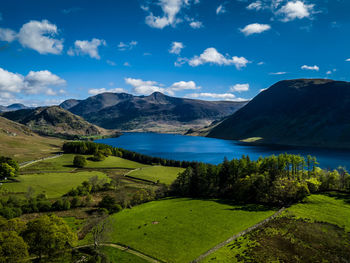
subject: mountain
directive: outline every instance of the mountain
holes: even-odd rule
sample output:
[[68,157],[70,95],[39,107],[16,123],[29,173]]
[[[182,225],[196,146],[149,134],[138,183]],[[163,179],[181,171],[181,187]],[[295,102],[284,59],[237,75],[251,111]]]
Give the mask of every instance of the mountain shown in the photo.
[[16,103],[17,104],[12,104],[8,106],[1,106],[0,104],[0,112],[14,111],[24,109],[28,109],[31,107],[28,107],[22,104]]
[[338,148],[350,148],[350,82],[337,81],[322,79],[298,79],[292,80],[280,81],[258,95],[244,107],[229,117],[210,131],[208,136],[218,138],[238,140],[260,143]]
[[40,136],[32,131],[26,126],[12,121],[2,117],[0,117],[0,155],[4,155],[15,159],[21,162],[26,161],[34,160],[39,158],[48,156],[52,155],[56,152],[61,151],[61,147],[63,143],[63,140],[48,137]]
[[77,105],[80,101],[81,100],[70,99],[68,100],[67,100],[60,104],[60,107],[64,109],[68,110],[73,107]]
[[[148,96],[135,96],[125,93],[105,93],[90,97],[84,100],[80,101],[73,107],[68,107],[69,111],[77,115],[81,116],[88,121],[107,129],[116,129],[133,131],[181,132],[184,132],[191,128],[198,128],[209,124],[213,121],[229,115],[244,106],[248,102],[216,101],[207,101],[181,98],[177,98],[165,95],[159,92],[156,92]],[[66,107],[72,102],[66,101],[60,105]]]
[[27,109],[2,113],[1,115],[6,118],[20,123],[25,125],[33,131],[37,132],[41,134],[50,135],[59,135],[66,136],[70,135],[87,136],[106,135],[114,133],[112,131],[108,131],[90,123],[86,121],[82,118],[73,114],[66,110],[58,106],[52,106],[50,107],[41,107],[33,109]]

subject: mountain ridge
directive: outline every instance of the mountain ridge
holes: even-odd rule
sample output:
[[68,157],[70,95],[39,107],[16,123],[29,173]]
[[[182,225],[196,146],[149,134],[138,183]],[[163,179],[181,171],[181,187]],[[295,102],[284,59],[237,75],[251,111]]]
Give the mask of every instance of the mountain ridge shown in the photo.
[[[243,106],[248,102],[218,101],[208,101],[184,98],[180,98],[169,96],[159,92],[155,92],[149,95],[136,96],[126,93],[109,93],[107,92],[90,97],[77,103],[73,102],[74,106],[68,108],[69,111],[83,118],[92,123],[107,129],[118,129],[126,131],[148,131],[169,132],[182,133],[192,128],[205,126],[216,120],[220,119],[231,114]],[[66,105],[70,105],[70,101],[65,101],[60,105],[67,107]]]
[[240,140],[250,142],[268,144],[275,144],[335,148],[350,148],[350,117],[348,113],[350,110],[350,83],[343,81],[337,81],[326,79],[297,79],[295,80],[286,80],[278,82],[259,94],[245,106],[227,118],[209,132],[208,137],[212,137],[224,139]]

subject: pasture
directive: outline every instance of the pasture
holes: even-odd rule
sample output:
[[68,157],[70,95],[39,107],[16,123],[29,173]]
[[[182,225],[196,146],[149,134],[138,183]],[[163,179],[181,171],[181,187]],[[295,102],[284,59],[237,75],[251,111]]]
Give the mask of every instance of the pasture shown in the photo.
[[128,176],[146,180],[151,181],[155,183],[158,181],[165,184],[169,185],[177,178],[178,174],[184,171],[186,169],[182,168],[173,167],[159,166],[148,166],[150,167],[146,167],[135,170],[129,173]]
[[46,173],[32,174],[20,175],[16,178],[19,182],[8,183],[4,183],[1,187],[2,189],[6,190],[10,193],[17,193],[21,194],[26,193],[29,187],[31,187],[35,190],[35,194],[44,193],[46,194],[48,198],[56,198],[60,197],[65,194],[71,189],[76,187],[85,181],[94,176],[98,176],[100,179],[104,178],[107,180],[109,180],[107,176],[104,173],[95,171],[83,171],[85,172],[69,173]]
[[142,252],[142,253],[166,262],[188,262],[196,258],[219,243],[272,215],[275,211],[266,209],[260,206],[238,206],[216,200],[201,200],[182,198],[176,198],[174,199],[166,199],[147,203],[128,209],[122,211],[109,217],[108,219],[109,228],[107,240],[111,242],[125,245]]

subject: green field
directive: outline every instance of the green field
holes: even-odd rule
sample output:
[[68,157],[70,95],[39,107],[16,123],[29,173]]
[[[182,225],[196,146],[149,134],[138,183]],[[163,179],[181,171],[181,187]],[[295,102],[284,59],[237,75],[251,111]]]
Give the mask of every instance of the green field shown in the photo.
[[327,195],[312,195],[306,198],[305,203],[302,203],[291,206],[287,211],[298,217],[310,219],[314,221],[326,222],[337,225],[346,229],[346,231],[350,231],[350,196],[342,194],[331,193]]
[[147,263],[148,261],[138,256],[132,254],[128,252],[123,251],[116,248],[103,246],[105,247],[100,247],[100,251],[108,258],[109,262],[128,263]]
[[[350,195],[331,193],[329,194],[324,194],[312,195],[306,198],[305,202],[293,205],[284,212],[282,216],[294,216],[308,220],[311,222],[325,222],[337,225],[346,229],[346,231],[350,231]],[[272,233],[276,234],[279,231],[285,231],[289,225],[293,225],[293,230],[288,230],[289,236],[296,229],[304,227],[302,231],[296,231],[295,236],[297,236],[298,232],[303,232],[305,236],[299,236],[299,243],[305,242],[309,247],[312,242],[308,239],[312,238],[316,242],[328,242],[322,239],[322,231],[327,231],[329,237],[331,240],[336,232],[331,226],[306,225],[306,223],[300,224],[291,223],[281,224],[279,223],[271,227],[274,229],[268,236],[263,232],[255,237],[260,243],[263,248],[265,246],[270,247],[270,252],[266,251],[254,256],[260,256],[265,253],[265,255],[270,254],[277,254],[277,251],[288,256],[289,251],[283,245],[285,241],[282,242],[281,238],[279,239],[280,247],[274,242]],[[208,262],[233,263],[238,262],[237,257],[243,253],[253,241],[248,238],[243,237],[235,241],[234,241],[205,258],[202,262]],[[273,247],[277,247],[276,251],[273,253]],[[338,237],[339,242],[344,242]],[[292,249],[292,245],[287,246]],[[314,247],[318,247],[316,243]],[[264,229],[266,230],[266,225]],[[327,227],[331,229],[326,229]]]
[[154,182],[156,182],[159,180],[160,183],[163,183],[169,185],[176,179],[179,173],[184,171],[184,168],[171,167],[161,166],[150,166],[152,167],[147,167],[138,169],[129,173],[128,176],[129,176],[142,179],[147,180]]
[[70,173],[47,173],[33,174],[21,175],[15,179],[21,182],[6,183],[1,186],[2,189],[6,189],[11,193],[26,193],[30,185],[35,191],[35,195],[44,192],[48,198],[55,198],[60,197],[65,194],[71,189],[76,187],[86,180],[94,176],[98,176],[100,178],[106,178],[108,181],[108,177],[104,173],[95,171],[91,172],[85,171],[86,172]]
[[124,159],[119,157],[110,156],[105,159],[106,160],[96,162],[94,161],[90,161],[88,160],[86,167],[87,168],[123,168],[134,169],[143,167],[147,167],[147,165]]
[[[214,200],[198,200],[192,199],[180,198],[178,199],[168,199],[152,202],[137,206],[131,209],[124,210],[109,217],[110,229],[108,238],[110,242],[117,243],[129,246],[148,255],[166,262],[189,262],[216,245],[232,236],[272,215],[276,211],[262,209],[262,207],[252,206],[243,207],[232,205]],[[84,242],[91,243],[88,239]]]
[[71,154],[64,154],[60,156],[55,158],[45,160],[34,163],[24,167],[21,170],[21,172],[25,172],[44,171],[70,171],[76,168],[72,166],[73,164],[73,160],[75,155]]

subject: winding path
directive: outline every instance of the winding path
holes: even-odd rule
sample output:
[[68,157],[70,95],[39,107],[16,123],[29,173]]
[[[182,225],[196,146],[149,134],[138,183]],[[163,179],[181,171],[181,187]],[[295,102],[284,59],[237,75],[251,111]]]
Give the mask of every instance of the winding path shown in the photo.
[[274,214],[266,219],[258,223],[251,227],[250,227],[243,231],[231,237],[230,238],[214,247],[198,257],[194,260],[190,262],[192,263],[196,263],[199,262],[205,258],[206,257],[223,247],[228,244],[240,237],[254,230],[264,224],[270,221],[276,217],[280,214],[286,209],[284,207],[282,208]]

